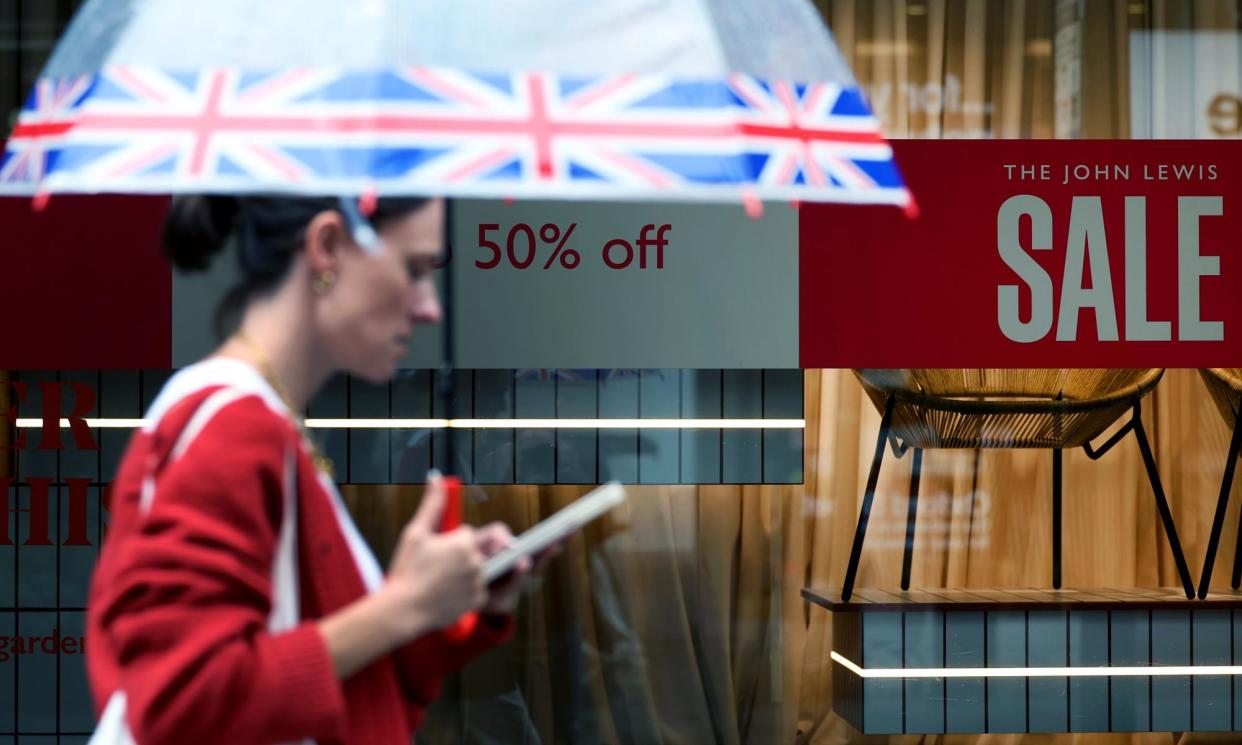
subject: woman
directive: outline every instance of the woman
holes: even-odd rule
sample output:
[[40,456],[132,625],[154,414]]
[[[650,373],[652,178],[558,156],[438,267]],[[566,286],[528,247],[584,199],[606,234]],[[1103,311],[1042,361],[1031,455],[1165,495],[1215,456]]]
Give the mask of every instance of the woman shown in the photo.
[[[149,409],[145,426],[130,443],[114,484],[111,526],[93,579],[88,622],[88,670],[99,710],[119,691],[124,698],[125,721],[139,745],[163,743],[407,743],[444,676],[510,634],[510,618],[529,560],[499,586],[484,587],[481,562],[512,539],[502,524],[437,532],[445,489],[433,473],[418,512],[405,527],[385,574],[359,536],[298,414],[330,375],[341,370],[375,383],[391,378],[418,324],[437,323],[442,315],[432,277],[442,246],[444,207],[442,200],[379,200],[369,218],[379,237],[379,249],[359,247],[337,201],[324,199],[189,197],[175,199],[165,226],[165,251],[178,269],[201,270],[228,239],[235,238],[243,281],[225,303],[241,313],[239,330],[210,357],[175,374]],[[277,547],[286,511],[294,515],[297,580],[288,583],[301,594],[288,629],[272,632]],[[442,632],[472,610],[480,612],[472,633]]]

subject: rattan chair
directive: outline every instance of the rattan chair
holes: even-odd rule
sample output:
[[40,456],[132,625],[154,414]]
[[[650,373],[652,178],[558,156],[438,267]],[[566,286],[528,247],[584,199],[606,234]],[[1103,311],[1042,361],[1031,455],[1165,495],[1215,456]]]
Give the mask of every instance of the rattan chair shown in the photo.
[[[913,452],[901,589],[908,590],[913,550],[922,450],[932,448],[1037,448],[1053,450],[1052,513],[1052,585],[1061,588],[1061,557],[1062,449],[1082,447],[1091,459],[1098,459],[1132,432],[1137,440],[1178,571],[1188,598],[1193,597],[1193,585],[1140,414],[1140,400],[1152,390],[1164,371],[1160,369],[932,369],[855,371],[870,399],[883,415],[842,591],[844,601],[851,597],[875,491],[887,441],[899,459],[911,448]],[[1129,411],[1129,421],[1097,449],[1090,442]]]
[[[1234,476],[1236,464],[1242,444],[1242,368],[1215,368],[1200,371],[1215,404],[1227,423],[1233,428],[1228,454],[1198,591],[1199,597],[1203,599],[1207,595],[1221,531]],[[1242,522],[1240,520],[1239,539],[1235,546],[1235,553],[1232,577],[1232,588],[1237,590],[1242,581]]]

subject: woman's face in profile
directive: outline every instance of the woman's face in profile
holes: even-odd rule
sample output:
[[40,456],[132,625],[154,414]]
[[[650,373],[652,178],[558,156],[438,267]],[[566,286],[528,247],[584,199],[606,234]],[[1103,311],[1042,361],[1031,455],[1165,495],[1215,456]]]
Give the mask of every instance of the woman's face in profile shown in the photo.
[[337,281],[317,305],[318,322],[334,366],[373,383],[381,383],[391,378],[408,349],[417,325],[440,323],[442,312],[434,279],[434,271],[442,258],[445,208],[443,200],[436,198],[418,210],[387,221],[380,232],[382,249],[374,254],[355,247],[340,254]]

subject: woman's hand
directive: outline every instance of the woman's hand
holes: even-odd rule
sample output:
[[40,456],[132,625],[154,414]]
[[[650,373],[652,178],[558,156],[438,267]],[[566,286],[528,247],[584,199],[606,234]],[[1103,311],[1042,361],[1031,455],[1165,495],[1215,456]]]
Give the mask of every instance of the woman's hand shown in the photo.
[[[485,613],[500,615],[512,613],[530,576],[541,573],[552,559],[562,551],[564,538],[535,556],[533,562],[530,557],[521,557],[512,570],[487,588],[488,596],[482,608]],[[495,522],[477,530],[475,534],[478,548],[485,557],[489,557],[507,547],[513,541],[513,535],[504,523]]]
[[480,608],[488,599],[481,572],[485,554],[481,547],[479,532],[466,525],[445,533],[439,533],[438,528],[446,501],[446,491],[440,476],[429,478],[420,508],[403,530],[393,556],[383,592],[388,593],[404,608],[411,622],[410,637],[418,636],[425,632],[450,626],[463,614]]
[[433,476],[428,482],[420,508],[403,530],[391,562],[384,586],[379,590],[331,614],[317,623],[339,678],[346,679],[378,657],[426,633],[449,626],[465,613],[479,609],[490,599],[482,578],[483,553],[477,530],[464,526],[447,533],[439,533],[438,528],[446,501],[445,487],[439,477]]

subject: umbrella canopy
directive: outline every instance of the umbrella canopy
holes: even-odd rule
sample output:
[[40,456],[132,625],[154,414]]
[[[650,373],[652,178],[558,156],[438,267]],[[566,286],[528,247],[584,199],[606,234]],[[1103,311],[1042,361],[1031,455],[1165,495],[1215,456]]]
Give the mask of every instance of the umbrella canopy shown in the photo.
[[733,201],[748,198],[908,205],[910,200],[886,142],[820,17],[805,0],[470,0],[215,0],[88,0],[62,39],[22,112],[0,164],[0,193],[31,194],[66,192],[354,194]]

